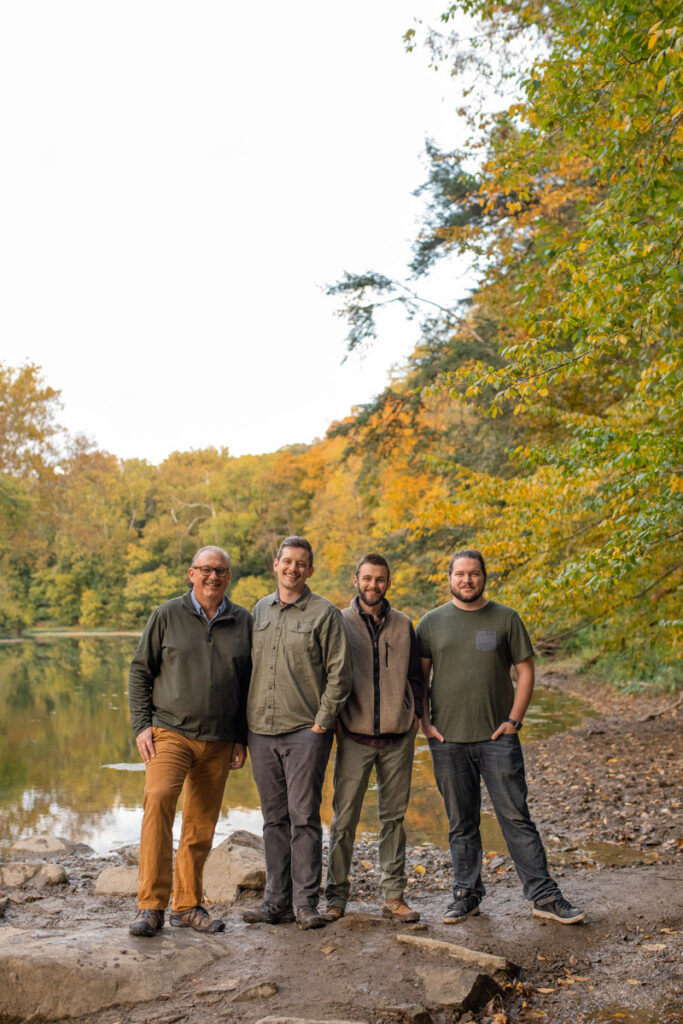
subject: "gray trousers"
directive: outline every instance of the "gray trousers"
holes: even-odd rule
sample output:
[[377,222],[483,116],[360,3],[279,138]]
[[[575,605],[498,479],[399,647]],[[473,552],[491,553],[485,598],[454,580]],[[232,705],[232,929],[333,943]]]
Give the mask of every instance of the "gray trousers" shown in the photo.
[[249,733],[248,741],[253,773],[257,785],[264,821],[263,837],[265,846],[266,876],[265,900],[276,908],[309,906],[317,908],[322,871],[322,832],[320,814],[323,781],[333,739],[333,732],[315,733],[308,727],[294,732],[272,735]]
[[346,735],[338,736],[334,775],[333,820],[331,828],[325,894],[328,905],[345,906],[349,896],[350,886],[348,878],[356,831],[371,771],[374,765],[376,771],[378,812],[380,824],[379,843],[380,884],[385,899],[402,898],[406,886],[405,863],[406,836],[403,823],[409,800],[414,750],[415,732],[412,728],[399,742],[391,746],[380,748],[361,745]]

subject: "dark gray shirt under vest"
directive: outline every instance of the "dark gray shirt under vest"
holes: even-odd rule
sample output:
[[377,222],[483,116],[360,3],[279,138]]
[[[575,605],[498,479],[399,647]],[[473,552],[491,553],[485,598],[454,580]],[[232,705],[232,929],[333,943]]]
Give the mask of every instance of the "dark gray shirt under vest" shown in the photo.
[[396,738],[405,735],[413,726],[415,714],[422,716],[424,684],[415,634],[409,616],[392,608],[385,599],[379,622],[363,613],[357,596],[342,613],[350,645],[353,670],[352,691],[339,718],[344,729],[360,742]]

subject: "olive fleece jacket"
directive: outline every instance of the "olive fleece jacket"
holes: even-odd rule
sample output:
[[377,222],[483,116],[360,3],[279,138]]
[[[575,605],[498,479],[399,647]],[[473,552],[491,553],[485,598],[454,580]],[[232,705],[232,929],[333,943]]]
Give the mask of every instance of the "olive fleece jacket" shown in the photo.
[[246,744],[246,702],[251,670],[251,648],[252,616],[244,608],[228,601],[225,610],[208,625],[194,609],[189,590],[183,596],[166,602],[153,611],[147,623],[131,665],[129,679],[129,697],[131,721],[135,736],[150,726],[172,730],[189,738],[204,741],[233,741]]

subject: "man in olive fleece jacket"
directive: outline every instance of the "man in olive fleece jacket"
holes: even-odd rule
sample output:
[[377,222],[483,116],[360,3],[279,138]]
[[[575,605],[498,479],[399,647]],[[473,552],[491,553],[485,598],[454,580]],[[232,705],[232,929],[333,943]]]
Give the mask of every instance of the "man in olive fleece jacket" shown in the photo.
[[417,921],[420,915],[404,901],[406,836],[403,823],[409,798],[417,723],[422,714],[424,685],[415,632],[407,615],[390,607],[385,595],[390,585],[390,568],[384,556],[369,552],[359,560],[353,579],[359,593],[342,615],[349,639],[353,671],[352,692],[339,717],[334,779],[333,817],[330,838],[326,886],[327,920],[334,921],[343,916],[350,889],[348,878],[356,830],[372,767],[376,771],[378,813],[380,822],[379,851],[384,916],[405,922]]
[[[151,938],[162,928],[173,881],[171,924],[209,933],[224,930],[223,921],[212,920],[201,904],[203,868],[211,846],[229,769],[242,769],[246,756],[246,701],[251,669],[251,614],[224,596],[230,577],[230,559],[222,549],[212,546],[199,549],[188,572],[192,590],[159,606],[150,616],[130,669],[129,696],[132,725],[146,772],[139,864],[138,913],[130,928],[131,934]],[[178,798],[184,784],[183,827],[172,877],[172,832]]]

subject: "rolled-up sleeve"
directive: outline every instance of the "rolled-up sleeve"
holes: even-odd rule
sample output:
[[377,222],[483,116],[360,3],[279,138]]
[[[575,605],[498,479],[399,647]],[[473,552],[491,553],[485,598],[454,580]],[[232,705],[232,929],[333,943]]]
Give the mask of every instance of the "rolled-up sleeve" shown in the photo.
[[352,668],[350,647],[342,616],[338,609],[330,608],[328,613],[319,624],[318,635],[326,681],[320,700],[320,708],[315,720],[319,727],[327,730],[334,727],[336,719],[351,693],[352,679]]

